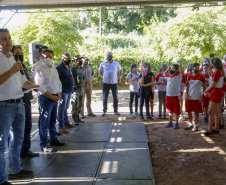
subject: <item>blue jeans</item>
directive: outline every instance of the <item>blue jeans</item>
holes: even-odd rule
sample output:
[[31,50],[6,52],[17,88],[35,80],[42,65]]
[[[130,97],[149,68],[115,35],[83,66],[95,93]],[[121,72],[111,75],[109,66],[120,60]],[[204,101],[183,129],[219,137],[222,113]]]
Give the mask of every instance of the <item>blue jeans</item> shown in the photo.
[[31,139],[30,135],[31,135],[32,124],[31,107],[31,102],[29,101],[28,100],[25,104],[25,121],[24,138],[22,147],[21,152],[22,155],[26,155],[29,150],[30,150],[31,144]]
[[0,102],[0,184],[6,182],[7,178],[5,170],[5,158],[4,153],[8,144],[10,129],[12,130],[13,136],[10,140],[9,147],[9,174],[15,174],[21,171],[22,170],[20,160],[20,154],[24,136],[25,116],[25,110],[23,102],[16,103],[12,103]]
[[117,112],[118,110],[118,84],[108,84],[104,83],[102,84],[103,94],[103,111],[107,111],[107,107],[108,97],[110,89],[111,89],[113,97],[113,102],[114,112]]
[[58,103],[51,100],[43,95],[41,95],[39,96],[40,110],[41,115],[40,120],[40,126],[39,130],[40,138],[40,146],[42,147],[46,147],[48,143],[47,132],[48,128],[49,129],[50,139],[51,142],[58,141],[57,137],[56,136],[56,129],[55,127],[56,123],[57,107]]
[[70,122],[69,122],[67,110],[69,108],[71,96],[71,93],[62,93],[61,98],[59,101],[58,114],[59,128],[63,128],[65,125],[69,125]]

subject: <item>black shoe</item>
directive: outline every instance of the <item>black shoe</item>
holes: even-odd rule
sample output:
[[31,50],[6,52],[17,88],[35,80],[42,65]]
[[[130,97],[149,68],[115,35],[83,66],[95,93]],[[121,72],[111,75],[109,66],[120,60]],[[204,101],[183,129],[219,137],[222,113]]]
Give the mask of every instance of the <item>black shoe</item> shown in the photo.
[[28,178],[33,177],[33,171],[27,170],[22,169],[21,171],[15,174],[9,174],[8,177],[9,180],[17,179],[22,178],[26,178],[27,177]]
[[102,113],[102,116],[105,116],[106,114],[106,112],[104,110]]
[[88,116],[95,117],[96,115],[92,113],[89,113]]
[[159,114],[158,119],[161,119],[161,115],[160,116]]
[[166,115],[165,116],[164,114],[163,119],[166,119]]
[[215,131],[215,128],[214,130],[213,128],[212,133],[219,134],[219,131]]
[[120,116],[120,113],[116,111],[117,112],[114,112],[115,115]]
[[145,118],[149,120],[153,120],[153,119],[150,115]]
[[7,182],[5,182],[1,184],[0,185],[13,185],[11,183],[6,181]]
[[144,117],[142,115],[140,118],[141,121],[145,121]]
[[76,122],[80,123],[84,123],[85,122],[80,119],[79,118]]
[[66,144],[62,142],[62,143],[58,141],[52,141],[51,143],[50,141],[50,146],[62,146]]
[[63,135],[59,132],[56,132],[57,137],[58,136],[59,136]]
[[23,158],[30,158],[39,156],[39,153],[34,153],[29,150],[26,154],[21,154],[20,157]]
[[201,134],[201,136],[209,136],[213,134],[211,132],[210,134],[207,130],[206,132]]
[[84,115],[80,115],[80,118],[83,119],[85,118]]

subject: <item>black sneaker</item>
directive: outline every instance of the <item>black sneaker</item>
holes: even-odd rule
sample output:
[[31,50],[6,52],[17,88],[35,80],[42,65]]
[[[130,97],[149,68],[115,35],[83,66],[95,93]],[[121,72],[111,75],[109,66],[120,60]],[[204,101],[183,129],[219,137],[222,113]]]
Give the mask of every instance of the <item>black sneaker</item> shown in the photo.
[[11,180],[15,179],[26,178],[26,177],[29,178],[33,177],[33,171],[27,170],[22,169],[21,171],[15,174],[10,174],[8,175],[8,179]]
[[145,118],[149,120],[153,120],[153,119],[150,115]]
[[219,131],[215,131],[215,128],[214,130],[213,128],[212,133],[219,134]]
[[77,122],[79,123],[83,123],[85,122],[80,119],[78,119]]
[[161,115],[158,115],[158,119],[161,119]]
[[211,132],[210,134],[207,130],[206,132],[201,134],[201,136],[209,136],[213,134]]
[[93,117],[97,116],[96,115],[92,113],[89,113],[88,116]]
[[59,136],[63,135],[59,132],[56,132],[57,137],[58,136]]
[[7,182],[5,182],[0,185],[13,185],[11,183],[6,181]]
[[166,115],[165,116],[164,114],[163,119],[166,119]]
[[51,143],[50,141],[50,146],[61,146],[65,145],[65,143],[61,143],[60,141],[52,141]]

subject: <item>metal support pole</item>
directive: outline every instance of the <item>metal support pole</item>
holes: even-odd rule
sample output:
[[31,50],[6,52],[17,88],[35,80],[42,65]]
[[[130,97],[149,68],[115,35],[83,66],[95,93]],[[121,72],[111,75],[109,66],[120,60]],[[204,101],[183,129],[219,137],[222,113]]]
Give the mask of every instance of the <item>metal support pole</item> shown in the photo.
[[100,6],[100,12],[99,23],[99,27],[100,35],[102,35],[102,8]]
[[5,24],[2,28],[4,28],[14,16],[18,11],[16,9],[16,13],[15,11],[14,13],[10,18]]

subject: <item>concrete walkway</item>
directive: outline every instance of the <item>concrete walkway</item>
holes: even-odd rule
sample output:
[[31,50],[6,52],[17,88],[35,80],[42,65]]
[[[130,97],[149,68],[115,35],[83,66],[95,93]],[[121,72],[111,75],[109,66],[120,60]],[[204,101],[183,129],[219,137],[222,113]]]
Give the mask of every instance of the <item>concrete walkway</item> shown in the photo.
[[[66,142],[66,145],[62,147],[54,147],[54,152],[50,153],[40,153],[40,157],[21,159],[25,169],[33,170],[35,177],[34,179],[23,179],[19,181],[9,181],[14,184],[63,185],[144,185],[154,185],[154,177],[150,157],[148,146],[148,142],[144,123],[84,123],[74,128],[69,129],[70,133],[60,136],[60,140]],[[32,140],[32,151],[40,152],[38,132],[37,125],[33,125]]]

